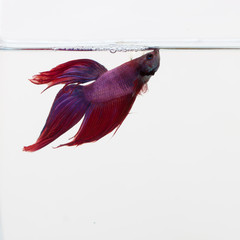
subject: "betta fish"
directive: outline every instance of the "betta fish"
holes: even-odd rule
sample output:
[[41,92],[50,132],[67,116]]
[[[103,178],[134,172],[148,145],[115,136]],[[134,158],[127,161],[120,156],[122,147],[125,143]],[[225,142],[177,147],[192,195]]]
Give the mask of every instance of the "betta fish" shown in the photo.
[[86,143],[93,142],[98,140],[115,129],[118,129],[128,114],[138,94],[145,89],[147,83],[152,75],[158,70],[160,64],[159,49],[155,50],[121,65],[109,71],[102,65],[95,61],[88,59],[73,60],[59,65],[51,70],[35,75],[30,81],[35,84],[47,84],[47,88],[51,87],[58,84],[66,84],[58,93],[52,105],[49,115],[38,139],[33,145],[25,146],[22,150],[32,152],[41,149],[56,139],[75,125],[84,117],[79,130],[70,142],[57,146],[77,146]]

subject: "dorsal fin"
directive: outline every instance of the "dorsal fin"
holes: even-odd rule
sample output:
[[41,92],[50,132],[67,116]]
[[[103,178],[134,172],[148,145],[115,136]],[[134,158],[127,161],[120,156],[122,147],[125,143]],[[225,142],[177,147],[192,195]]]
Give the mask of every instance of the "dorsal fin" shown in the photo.
[[39,74],[34,76],[30,81],[35,84],[47,84],[48,86],[47,88],[51,87],[58,84],[64,84],[79,83],[77,84],[86,83],[95,80],[101,75],[107,71],[107,69],[102,65],[95,61],[88,59],[80,59],[78,60],[73,60],[59,65],[49,71],[42,72]]

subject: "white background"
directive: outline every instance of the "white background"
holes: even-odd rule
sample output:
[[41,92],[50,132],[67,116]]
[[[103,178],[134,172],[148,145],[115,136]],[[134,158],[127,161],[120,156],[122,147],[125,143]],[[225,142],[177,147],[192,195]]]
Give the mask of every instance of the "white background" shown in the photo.
[[[145,95],[139,96],[131,112],[114,137],[110,135],[95,143],[74,147],[54,149],[52,147],[64,143],[77,132],[79,125],[50,145],[35,153],[22,153],[22,147],[35,141],[42,128],[54,97],[60,88],[55,87],[40,95],[44,87],[32,85],[28,80],[35,74],[72,59],[85,58],[94,59],[110,69],[142,53],[118,53],[112,54],[108,52],[94,53],[36,52],[32,51],[14,52],[0,51],[1,121],[1,201],[2,227],[4,240],[47,240],[84,239],[89,240],[102,239],[107,240],[184,239],[240,239],[240,191],[240,148],[240,70],[240,51],[161,51],[161,65],[159,70],[149,83],[149,90]],[[107,40],[143,39],[152,41],[167,38],[240,38],[239,1],[145,1],[98,2],[64,1],[16,1],[8,0],[2,2],[1,30],[3,39],[20,40]]]
[[161,0],[150,0],[146,1],[130,0],[115,1],[109,0],[96,1],[64,0],[65,1],[45,0],[40,1],[32,0],[2,0],[2,17],[1,26],[3,39],[24,40],[109,40],[143,39],[152,41],[160,39],[173,38],[240,38],[239,23],[239,6],[240,4],[238,0],[203,0],[199,1],[189,0],[171,0],[167,1]]

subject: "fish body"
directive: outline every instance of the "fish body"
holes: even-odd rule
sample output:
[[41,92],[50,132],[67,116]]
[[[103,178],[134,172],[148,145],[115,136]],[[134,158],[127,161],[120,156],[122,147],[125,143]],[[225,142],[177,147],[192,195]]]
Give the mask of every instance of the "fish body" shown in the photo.
[[[30,81],[36,84],[47,84],[48,88],[57,84],[66,84],[58,93],[54,101],[45,125],[40,135],[35,144],[23,148],[24,151],[35,151],[40,149],[47,145],[72,127],[85,116],[79,130],[71,142],[59,146],[67,146],[80,145],[84,143],[97,141],[101,138],[115,129],[118,129],[128,114],[137,96],[143,87],[157,70],[160,64],[159,51],[155,50],[140,57],[125,63],[109,71],[102,65],[92,60],[86,59],[75,60],[62,64],[51,70],[35,76]],[[94,81],[86,85],[81,85],[90,81]]]

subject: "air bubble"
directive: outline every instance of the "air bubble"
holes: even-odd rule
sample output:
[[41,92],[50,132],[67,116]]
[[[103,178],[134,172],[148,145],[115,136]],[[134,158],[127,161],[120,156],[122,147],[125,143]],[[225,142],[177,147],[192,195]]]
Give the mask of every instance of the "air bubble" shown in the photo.
[[111,54],[112,53],[116,53],[117,51],[118,50],[111,48],[113,49],[110,49]]

